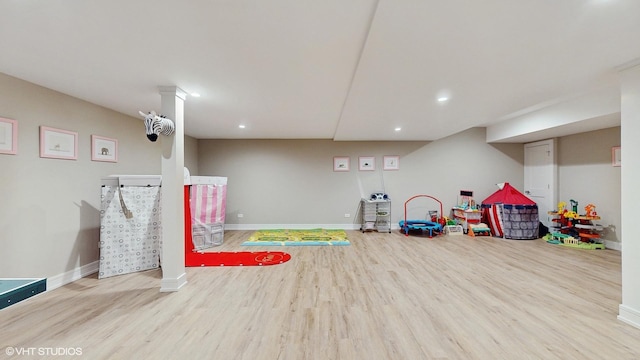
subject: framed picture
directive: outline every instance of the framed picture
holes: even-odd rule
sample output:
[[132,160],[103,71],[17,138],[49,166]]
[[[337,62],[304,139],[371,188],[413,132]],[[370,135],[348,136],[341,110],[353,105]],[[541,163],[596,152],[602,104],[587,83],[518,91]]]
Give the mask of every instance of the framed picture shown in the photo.
[[371,171],[375,170],[375,157],[369,156],[363,156],[359,157],[359,170],[362,171]]
[[340,171],[344,172],[350,170],[350,157],[337,156],[333,158],[333,170],[338,172]]
[[42,126],[40,128],[40,157],[47,158],[52,158],[73,160],[77,160],[78,150],[78,133],[69,131]]
[[384,156],[383,159],[383,170],[399,170],[399,156]]
[[621,147],[619,146],[615,146],[617,147],[612,147],[612,166],[616,167],[620,167],[621,165]]
[[94,161],[117,162],[118,158],[118,140],[104,137],[96,135],[91,135],[91,149],[92,147],[91,160]]
[[0,118],[0,154],[10,154],[14,155],[17,154],[17,142],[18,126],[17,121],[3,118]]

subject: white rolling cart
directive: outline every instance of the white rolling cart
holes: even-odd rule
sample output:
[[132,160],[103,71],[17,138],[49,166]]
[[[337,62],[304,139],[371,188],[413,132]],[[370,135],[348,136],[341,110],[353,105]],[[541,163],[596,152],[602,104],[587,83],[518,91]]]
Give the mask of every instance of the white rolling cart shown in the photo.
[[391,233],[391,202],[388,198],[384,199],[378,199],[374,198],[366,199],[362,198],[360,203],[361,215],[362,220],[360,230],[363,232],[370,231],[387,232]]

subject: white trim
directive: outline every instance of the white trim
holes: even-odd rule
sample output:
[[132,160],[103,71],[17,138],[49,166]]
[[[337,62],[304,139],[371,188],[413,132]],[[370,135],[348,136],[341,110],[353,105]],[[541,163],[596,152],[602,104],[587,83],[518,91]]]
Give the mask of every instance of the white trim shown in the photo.
[[[557,138],[553,138],[545,140],[534,142],[524,144],[524,194],[537,203],[539,211],[539,221],[543,223],[546,227],[551,227],[553,221],[550,215],[539,209],[554,209],[558,203],[559,196],[558,159],[558,152],[557,154],[558,143]],[[548,162],[536,170],[532,170],[531,155],[528,149],[546,145],[549,155]],[[543,191],[539,189],[532,194],[528,193],[532,190],[533,183],[531,174],[543,172],[550,177],[545,179],[548,183],[548,191]],[[535,196],[540,195],[544,193],[546,204],[539,204],[540,199]]]
[[[244,230],[262,230],[285,229],[316,229],[320,228],[327,229],[352,230],[361,230],[361,224],[224,224],[224,230],[235,230],[239,231]],[[391,224],[391,230],[400,230],[399,224]]]
[[99,261],[95,261],[85,265],[55,276],[47,278],[47,287],[46,292],[50,291],[70,283],[92,274],[98,272],[99,268]]
[[640,65],[640,58],[637,58],[622,64],[616,67],[615,68],[617,72],[620,72],[628,70]]
[[617,317],[617,319],[623,322],[640,329],[640,311],[634,309],[626,305],[620,304],[619,307],[619,314]]
[[186,277],[186,273],[182,273],[181,275],[174,279],[167,278],[163,278],[161,281],[161,285],[160,292],[175,292],[177,291],[184,286],[187,282]]
[[621,251],[622,251],[622,244],[619,242],[604,240],[604,242],[606,249]]
[[330,229],[353,230],[360,230],[360,224],[225,224],[225,230],[259,230],[282,229],[315,229],[319,228]]
[[549,138],[560,137],[582,132],[590,131],[619,126],[621,122],[620,117],[621,108],[620,93],[621,89],[619,84],[611,84],[611,85],[567,96],[530,107],[508,115],[502,118],[500,122],[492,124],[486,128],[486,143],[496,142],[507,143],[523,143],[532,142]]

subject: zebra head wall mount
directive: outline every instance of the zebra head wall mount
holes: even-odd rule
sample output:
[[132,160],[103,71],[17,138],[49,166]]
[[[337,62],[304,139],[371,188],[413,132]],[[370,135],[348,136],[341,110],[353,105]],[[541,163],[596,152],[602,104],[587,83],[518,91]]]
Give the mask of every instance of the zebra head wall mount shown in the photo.
[[147,137],[150,141],[155,142],[160,134],[167,136],[173,134],[175,127],[174,122],[162,115],[157,115],[154,110],[146,114],[140,110],[139,113],[144,119],[145,128]]

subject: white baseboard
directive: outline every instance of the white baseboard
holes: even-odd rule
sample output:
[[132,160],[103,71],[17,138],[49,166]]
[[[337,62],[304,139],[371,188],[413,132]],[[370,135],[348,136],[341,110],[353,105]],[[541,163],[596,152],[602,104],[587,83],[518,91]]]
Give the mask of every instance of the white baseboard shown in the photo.
[[284,229],[315,229],[319,228],[328,229],[356,230],[360,229],[360,224],[225,224],[225,230],[261,230]]
[[[361,224],[225,224],[224,226],[225,230],[262,230],[285,229],[316,229],[320,228],[327,229],[356,230],[361,230]],[[398,230],[400,226],[392,224],[391,227],[392,230]]]
[[622,251],[622,244],[619,242],[617,242],[605,240],[604,242],[605,246],[606,249],[610,249],[620,251]]
[[187,283],[186,274],[187,273],[183,273],[176,278],[163,278],[161,281],[161,285],[160,292],[176,292]]
[[621,321],[640,329],[640,311],[634,309],[625,305],[621,304],[619,306],[619,314],[617,318]]
[[[47,278],[47,287],[46,291],[50,291],[58,288],[85,277],[98,272],[99,270],[99,261],[95,261],[93,262],[58,275]],[[186,273],[184,273],[176,279],[162,279],[160,292],[168,292],[177,291],[187,283],[186,278]]]
[[47,278],[47,291],[53,290],[55,289],[92,274],[98,272],[99,268],[99,261],[96,261],[55,276]]

